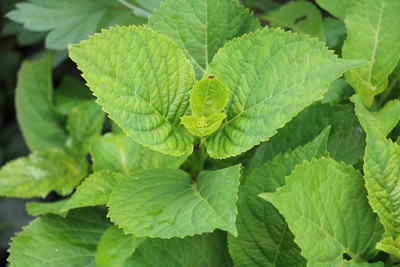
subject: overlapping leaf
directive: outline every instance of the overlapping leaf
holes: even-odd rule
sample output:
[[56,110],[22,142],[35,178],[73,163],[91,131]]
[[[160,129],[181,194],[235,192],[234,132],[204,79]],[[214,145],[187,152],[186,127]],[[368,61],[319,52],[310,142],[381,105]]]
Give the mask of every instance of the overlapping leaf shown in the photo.
[[170,0],[165,1],[149,20],[149,25],[159,32],[168,35],[182,49],[193,65],[196,73],[196,77],[199,78],[203,76],[205,70],[219,48],[223,46],[225,42],[249,32],[261,28],[259,22],[255,20],[251,13],[231,0]]
[[374,100],[374,96],[384,91],[388,83],[388,77],[395,67],[400,57],[400,33],[398,30],[400,23],[398,16],[400,12],[400,2],[396,0],[360,0],[350,4],[347,10],[345,22],[347,29],[347,39],[343,46],[343,58],[347,59],[364,60],[368,62],[368,64],[358,68],[350,70],[346,73],[346,79],[360,95],[363,101],[366,106],[371,106]]
[[147,28],[132,26],[128,27],[115,27],[93,36],[79,44],[70,47],[70,56],[82,71],[88,85],[97,97],[98,101],[113,120],[129,135],[137,142],[154,150],[177,156],[190,153],[192,149],[192,137],[180,123],[180,117],[185,114],[189,103],[189,93],[194,81],[194,73],[191,65],[182,52],[170,39]]
[[326,130],[312,142],[293,151],[289,151],[284,155],[280,155],[268,162],[258,169],[253,171],[239,191],[238,212],[237,222],[238,234],[237,238],[229,236],[229,249],[236,266],[306,266],[306,261],[300,254],[300,250],[293,240],[294,236],[290,231],[284,219],[274,207],[257,196],[264,192],[274,192],[279,187],[285,184],[285,176],[289,175],[297,164],[301,164],[305,160],[310,160],[314,157],[322,156],[327,154],[326,149],[328,135],[329,131]]
[[332,81],[340,76],[347,69],[354,66],[355,62],[347,62],[339,59],[321,43],[302,35],[285,32],[279,29],[273,30],[264,29],[236,39],[227,44],[218,52],[207,70],[207,75],[216,76],[228,86],[231,97],[225,110],[227,118],[218,130],[207,139],[206,144],[209,154],[215,158],[225,158],[237,155],[268,139],[275,134],[276,130],[292,119],[295,115],[316,100],[321,99]]
[[123,229],[125,233],[131,233],[137,236],[145,236],[166,238],[181,237],[209,232],[219,229],[228,231],[236,235],[235,217],[237,212],[236,203],[240,172],[240,166],[236,165],[228,168],[214,171],[202,171],[197,178],[197,182],[193,182],[192,177],[188,174],[180,170],[170,169],[150,169],[137,172],[123,180],[112,192],[109,203],[109,216],[113,222]]
[[[260,195],[274,205],[285,218],[291,230],[295,236],[295,241],[301,249],[301,253],[307,260],[307,266],[338,266],[342,264],[357,266],[366,265],[367,261],[374,258],[378,252],[375,248],[375,244],[380,240],[383,230],[376,215],[369,206],[362,176],[350,166],[340,163],[328,158],[309,161],[296,167],[292,174],[286,178],[286,185],[278,189],[276,193],[265,193]],[[377,263],[378,266],[383,266],[383,263]]]

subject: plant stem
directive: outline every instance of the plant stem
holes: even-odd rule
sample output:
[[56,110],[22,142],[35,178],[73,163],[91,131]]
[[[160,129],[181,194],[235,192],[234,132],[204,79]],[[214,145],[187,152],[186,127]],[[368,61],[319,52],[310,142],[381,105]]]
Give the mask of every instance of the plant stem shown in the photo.
[[203,145],[205,140],[206,139],[202,138],[196,140],[194,146],[192,157],[192,164],[191,173],[193,180],[196,180],[198,175],[204,168],[204,163],[207,156],[207,153],[205,152],[205,148]]

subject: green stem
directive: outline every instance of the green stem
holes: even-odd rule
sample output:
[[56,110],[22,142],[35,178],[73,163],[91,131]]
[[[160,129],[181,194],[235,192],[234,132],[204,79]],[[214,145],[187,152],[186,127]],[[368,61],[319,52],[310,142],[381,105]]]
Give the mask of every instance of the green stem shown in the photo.
[[198,175],[204,168],[204,163],[207,156],[204,145],[205,139],[206,138],[202,138],[195,141],[192,157],[191,155],[192,159],[191,173],[193,180],[196,180]]

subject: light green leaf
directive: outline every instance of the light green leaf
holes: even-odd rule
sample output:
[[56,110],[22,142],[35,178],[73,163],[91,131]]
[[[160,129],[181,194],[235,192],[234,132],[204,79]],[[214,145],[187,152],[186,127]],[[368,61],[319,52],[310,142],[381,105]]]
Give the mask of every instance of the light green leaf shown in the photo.
[[101,108],[98,104],[93,101],[86,101],[79,104],[70,111],[68,115],[67,128],[70,133],[70,136],[67,143],[68,147],[71,151],[75,158],[83,159],[89,152],[90,147],[91,143],[95,140],[95,138],[100,136],[103,128],[103,124],[105,120],[105,115]]
[[122,174],[109,171],[100,171],[92,174],[84,180],[82,184],[78,186],[76,190],[67,203],[60,210],[63,212],[65,212],[72,209],[91,206],[101,205],[105,205],[108,201],[111,193],[114,187],[121,181],[125,178]]
[[18,73],[18,78],[16,90],[16,113],[19,125],[24,136],[25,141],[31,151],[42,151],[50,148],[59,147],[63,147],[66,137],[66,133],[57,120],[56,115],[53,110],[52,95],[51,60],[50,56],[46,56],[37,61],[25,61],[22,65]]
[[78,163],[64,152],[59,150],[48,150],[46,151],[33,153],[26,157],[19,158],[4,165],[0,170],[0,195],[10,197],[30,198],[31,197],[46,197],[52,190],[60,195],[64,196],[69,194],[80,182],[86,175],[87,169]]
[[64,211],[61,211],[62,208],[68,200],[69,199],[64,199],[54,202],[28,202],[26,205],[26,209],[28,214],[33,216],[37,216],[50,213],[64,217],[68,214]]
[[164,238],[181,237],[209,232],[218,229],[229,231],[236,236],[235,220],[237,211],[236,207],[237,193],[239,184],[240,166],[236,165],[228,168],[214,171],[203,171],[199,175],[195,183],[190,175],[180,170],[170,169],[150,169],[137,172],[123,180],[112,192],[109,203],[109,218],[123,229],[125,233],[131,233],[137,236],[159,237]]
[[384,107],[378,115],[372,114],[363,107],[358,98],[353,98],[353,100],[357,100],[356,105],[357,114],[367,134],[367,144],[364,161],[364,176],[370,204],[373,210],[378,214],[380,221],[386,229],[381,241],[377,245],[378,248],[388,253],[400,258],[400,165],[400,149],[399,145],[385,138],[384,133],[388,133],[389,128],[383,131],[382,123],[378,123],[377,117],[384,114],[392,107],[391,103],[387,103],[388,108]]
[[152,238],[146,239],[136,250],[132,257],[126,261],[125,266],[162,266],[197,267],[212,266],[225,267],[232,266],[232,261],[230,258],[226,245],[226,233],[221,231],[216,231],[211,234],[206,234],[191,236],[192,237],[166,239]]
[[187,156],[176,157],[160,153],[146,148],[135,142],[129,137],[124,134],[119,134],[107,133],[92,143],[91,150],[91,154],[93,162],[93,167],[94,171],[107,170],[124,173],[123,174],[128,175],[136,171],[144,169],[165,167],[172,168],[178,168],[186,160]]
[[[99,29],[99,25],[103,17],[106,13],[112,7],[107,5],[105,1],[87,0],[83,1],[79,0],[63,0],[59,1],[47,0],[29,0],[31,1],[16,4],[16,9],[8,13],[7,17],[12,20],[24,24],[24,28],[34,31],[50,31],[46,38],[46,48],[57,50],[62,50],[66,49],[68,44],[75,43],[87,38],[91,34]],[[124,12],[124,9],[119,9],[120,14]]]
[[124,266],[124,262],[130,257],[135,250],[146,238],[137,238],[132,235],[128,234],[129,235],[124,234],[123,231],[116,226],[112,225],[105,231],[99,242],[95,256],[96,266],[99,267],[120,266]]
[[228,86],[231,98],[225,110],[227,118],[218,130],[207,138],[206,145],[209,154],[215,158],[225,158],[238,155],[248,150],[261,142],[266,141],[298,113],[313,102],[322,98],[330,83],[341,75],[344,71],[357,63],[344,61],[339,59],[321,43],[308,37],[283,31],[279,29],[273,30],[264,29],[253,33],[247,34],[228,43],[218,52],[207,70],[207,75],[216,76]]
[[322,16],[320,11],[313,3],[305,1],[289,1],[277,9],[266,13],[260,18],[268,20],[272,28],[282,27],[283,28],[291,28],[293,31],[301,33],[308,34],[311,36],[316,37],[321,41],[325,41],[326,38],[323,25],[323,21]]
[[95,266],[95,254],[98,243],[104,231],[108,228],[110,224],[106,219],[104,211],[97,209],[81,209],[73,211],[65,218],[51,214],[45,215],[33,221],[14,237],[12,238],[9,261],[12,266],[38,266],[45,267],[64,266],[67,264],[70,266]]
[[344,20],[348,6],[352,3],[351,2],[347,0],[334,0],[336,1],[328,0],[316,0],[316,3],[322,8],[327,11],[334,16],[340,19],[340,20]]
[[[192,137],[180,122],[180,117],[186,113],[189,103],[189,94],[194,81],[194,75],[192,67],[181,51],[170,39],[147,28],[132,26],[130,27],[115,27],[92,36],[87,40],[70,47],[70,56],[82,71],[89,87],[97,97],[98,101],[113,120],[130,136],[139,143],[156,151],[177,156],[191,153],[193,144]],[[115,47],[119,47],[117,54]]]
[[155,12],[153,17],[149,17],[149,25],[158,32],[165,34],[171,38],[185,54],[190,60],[195,70],[197,79],[202,78],[208,65],[212,60],[216,52],[229,40],[260,28],[260,24],[253,16],[250,12],[231,0],[170,0],[162,3],[160,9]]
[[[362,126],[366,131],[372,126],[384,137],[388,135],[398,123],[400,119],[400,100],[393,100],[386,103],[385,106],[375,113],[372,113],[367,110],[363,104],[360,96],[354,95],[351,99],[352,102],[355,103],[355,112],[359,119]],[[360,114],[363,118],[361,120]]]
[[222,111],[226,105],[229,97],[229,91],[225,84],[222,83],[218,78],[211,76],[203,78],[194,85],[190,95],[190,104],[192,115],[190,116],[183,116],[181,119],[182,123],[189,131],[191,133],[199,137],[204,137],[216,131],[226,116]]
[[297,166],[291,175],[286,178],[286,185],[278,189],[276,193],[266,193],[259,195],[273,204],[285,218],[291,230],[295,236],[295,241],[302,250],[302,254],[307,260],[309,266],[319,266],[323,265],[338,266],[348,261],[344,257],[350,257],[356,266],[367,264],[367,260],[373,259],[378,251],[374,249],[375,245],[380,238],[383,230],[376,215],[368,204],[367,195],[361,174],[348,165],[340,163],[328,158],[322,158]]
[[373,104],[374,96],[384,91],[388,83],[388,77],[395,67],[400,57],[400,33],[398,30],[400,26],[400,21],[397,16],[400,12],[400,2],[397,0],[362,0],[353,2],[348,6],[345,22],[348,32],[347,39],[344,44],[342,50],[344,59],[361,60],[369,61],[369,64],[348,71],[345,76],[347,81],[356,91],[361,97],[365,105],[369,107]]
[[277,188],[285,184],[285,176],[289,175],[297,164],[301,164],[305,160],[310,160],[315,157],[323,156],[327,154],[326,150],[329,131],[326,129],[313,141],[293,151],[290,151],[283,155],[279,155],[259,168],[255,169],[246,180],[245,184],[239,188],[238,213],[236,224],[238,229],[238,238],[228,236],[229,246],[229,250],[236,266],[306,266],[306,261],[300,254],[300,250],[294,242],[294,236],[290,231],[284,219],[274,207],[257,196],[264,192],[275,192]]

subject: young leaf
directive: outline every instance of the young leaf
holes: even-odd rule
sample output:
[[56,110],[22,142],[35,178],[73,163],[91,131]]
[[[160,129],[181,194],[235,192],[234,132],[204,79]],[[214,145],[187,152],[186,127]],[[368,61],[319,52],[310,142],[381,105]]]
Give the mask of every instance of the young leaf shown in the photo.
[[19,125],[24,136],[24,139],[31,151],[42,151],[47,149],[56,147],[60,148],[63,147],[66,140],[66,133],[59,123],[53,109],[52,96],[51,65],[51,59],[48,55],[37,61],[27,61],[23,63],[19,71],[16,92],[16,113]]
[[222,110],[227,103],[229,96],[229,91],[225,84],[215,77],[211,76],[199,80],[201,81],[196,82],[191,92],[190,99],[190,104],[192,115],[190,116],[183,116],[181,119],[182,123],[189,131],[191,133],[199,137],[204,137],[216,131],[221,124],[226,115]]
[[[379,218],[385,229],[385,232],[381,241],[377,244],[377,248],[395,256],[400,259],[400,164],[400,149],[399,145],[384,137],[391,129],[390,127],[383,131],[378,119],[380,117],[393,107],[393,102],[388,104],[382,109],[380,114],[372,114],[363,107],[359,98],[352,98],[356,101],[356,108],[357,114],[367,134],[367,145],[365,153],[364,165],[365,181],[368,192],[368,196],[371,207],[378,214]],[[387,117],[385,121],[394,121]],[[400,116],[398,113],[396,122]]]
[[207,138],[206,145],[209,154],[215,158],[225,158],[238,155],[263,141],[267,140],[276,133],[276,130],[292,119],[295,115],[313,102],[321,98],[328,88],[330,83],[341,75],[344,71],[357,63],[340,60],[321,43],[302,35],[285,32],[280,29],[272,30],[264,29],[253,33],[247,34],[228,43],[216,54],[212,63],[208,66],[207,74],[216,76],[227,85],[230,91],[230,100],[226,108],[227,118],[218,130]]
[[397,30],[400,26],[400,21],[397,16],[400,12],[400,2],[396,0],[359,0],[349,5],[346,16],[345,22],[347,29],[347,39],[344,44],[342,50],[344,59],[365,60],[369,62],[369,64],[348,71],[345,75],[347,81],[356,91],[361,97],[365,105],[369,107],[373,104],[374,96],[384,91],[388,83],[388,77],[395,67],[400,57],[400,32]]
[[75,107],[70,111],[68,115],[67,128],[70,134],[70,137],[68,141],[68,147],[71,151],[75,158],[84,158],[89,153],[89,149],[91,144],[95,139],[101,135],[101,133],[105,119],[105,115],[101,108],[98,104],[93,101],[86,101],[81,103]]
[[192,177],[188,174],[180,170],[170,169],[150,169],[137,172],[125,179],[115,187],[111,195],[109,203],[109,218],[123,229],[125,233],[131,233],[137,236],[159,237],[164,238],[181,237],[209,232],[218,229],[229,231],[236,236],[235,218],[237,211],[236,206],[237,192],[239,184],[240,166],[236,165],[228,168],[214,171],[204,171],[199,174],[197,182],[193,182]]
[[106,230],[102,236],[98,245],[97,250],[95,256],[96,266],[100,267],[119,266],[127,266],[123,264],[132,254],[135,250],[146,238],[137,238],[130,234],[127,235],[123,233],[123,231],[116,226],[112,225]]
[[128,175],[135,171],[151,168],[160,168],[164,167],[173,168],[178,168],[186,160],[187,156],[176,157],[164,154],[148,149],[137,143],[131,138],[123,134],[119,134],[107,133],[92,143],[91,150],[91,154],[93,162],[93,168],[95,171],[106,170],[123,173],[123,174]]
[[33,221],[14,237],[12,238],[9,261],[12,266],[41,266],[45,267],[62,266],[68,263],[69,266],[95,266],[95,254],[97,246],[103,233],[110,225],[109,221],[106,219],[104,211],[97,209],[81,209],[73,211],[65,218],[51,214],[45,215]]
[[30,198],[33,197],[45,197],[52,191],[64,196],[69,194],[80,182],[86,175],[87,171],[85,167],[78,163],[64,152],[59,150],[48,150],[41,152],[33,153],[26,157],[19,158],[4,165],[0,170],[0,195],[10,197]]
[[131,258],[126,261],[125,266],[176,266],[187,267],[185,266],[196,267],[210,266],[227,267],[232,266],[232,261],[229,255],[226,245],[226,233],[221,231],[214,231],[214,233],[191,236],[192,237],[166,239],[152,238],[146,239],[135,251]]
[[180,117],[185,114],[188,107],[189,93],[194,81],[194,73],[191,65],[182,52],[170,39],[148,28],[131,26],[129,27],[115,27],[92,36],[87,40],[70,47],[70,56],[82,71],[89,87],[97,97],[98,101],[113,120],[130,136],[139,143],[154,150],[168,154],[178,156],[191,153],[193,144],[192,137],[180,123]]
[[171,38],[185,54],[190,60],[195,70],[197,78],[201,78],[204,74],[205,70],[219,48],[223,46],[225,42],[249,32],[254,31],[260,28],[260,24],[254,18],[250,12],[231,0],[169,0],[162,3],[160,9],[155,12],[153,17],[149,17],[149,25],[158,32],[165,34]]
[[[75,0],[63,0],[59,1],[47,0],[29,0],[31,1],[16,4],[16,9],[8,13],[7,17],[12,20],[24,24],[24,28],[34,31],[50,31],[46,38],[46,48],[57,50],[62,50],[66,49],[68,44],[75,43],[87,38],[91,34],[99,29],[99,25],[102,19],[107,12],[112,7],[107,5],[104,1],[99,1],[91,0],[87,1]],[[122,14],[125,10],[120,8],[117,14]]]
[[101,205],[105,205],[108,201],[111,193],[114,187],[121,181],[125,178],[122,174],[109,171],[100,171],[92,174],[84,180],[82,184],[78,186],[74,193],[68,201],[60,210],[63,212],[65,212],[72,209],[91,206]]
[[247,179],[244,185],[239,188],[238,213],[236,225],[238,230],[238,238],[228,236],[229,246],[229,250],[236,266],[306,266],[306,261],[300,254],[300,250],[294,242],[294,236],[290,231],[284,219],[274,207],[269,203],[264,203],[266,202],[257,196],[263,192],[275,192],[277,188],[285,184],[285,176],[289,175],[297,164],[301,164],[305,160],[310,160],[315,157],[323,156],[327,154],[326,150],[329,131],[326,129],[313,141],[293,151],[289,151],[284,155],[279,155],[272,160],[266,163],[259,169],[255,169]]
[[361,174],[351,167],[328,158],[309,161],[296,167],[292,174],[286,178],[286,184],[274,193],[266,193],[259,195],[273,204],[285,218],[291,230],[295,236],[295,241],[302,250],[302,254],[307,260],[309,266],[319,266],[323,265],[338,266],[348,261],[344,258],[349,256],[355,265],[365,264],[376,256],[375,244],[381,238],[382,228],[375,213],[371,209],[368,203],[366,192]]

